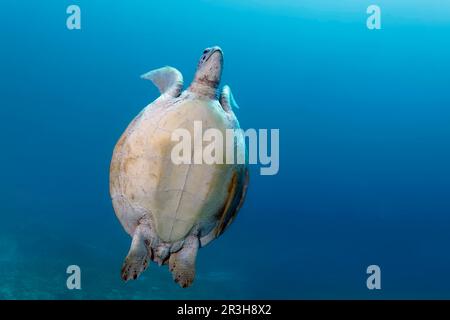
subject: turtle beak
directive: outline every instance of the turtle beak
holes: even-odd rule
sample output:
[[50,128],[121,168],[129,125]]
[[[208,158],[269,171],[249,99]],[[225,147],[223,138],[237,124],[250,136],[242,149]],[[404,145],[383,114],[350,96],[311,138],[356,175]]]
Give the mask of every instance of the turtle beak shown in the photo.
[[223,60],[223,53],[222,49],[218,46],[213,46],[215,47],[206,48],[205,51],[206,55],[205,62],[209,60],[211,56],[212,56],[217,53],[220,54],[220,55]]

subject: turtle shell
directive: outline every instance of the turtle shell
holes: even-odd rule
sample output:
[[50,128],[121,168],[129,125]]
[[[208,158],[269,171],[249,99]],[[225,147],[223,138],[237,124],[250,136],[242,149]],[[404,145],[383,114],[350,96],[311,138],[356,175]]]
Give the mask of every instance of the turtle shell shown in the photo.
[[[116,214],[124,227],[131,235],[142,215],[148,215],[157,235],[162,241],[172,243],[181,240],[191,233],[197,232],[203,246],[222,233],[233,219],[245,194],[247,171],[246,164],[226,164],[226,154],[232,147],[237,157],[245,155],[244,136],[239,130],[233,144],[227,144],[223,139],[223,164],[194,163],[194,154],[205,150],[211,141],[204,142],[202,137],[195,137],[194,125],[201,123],[202,128],[201,135],[209,128],[219,129],[225,139],[227,129],[239,129],[239,124],[233,113],[224,111],[217,100],[192,98],[184,94],[168,101],[157,100],[141,112],[129,126],[117,144],[114,152],[110,174],[110,187]],[[190,133],[190,163],[174,164],[171,156],[175,146],[181,142],[172,140],[172,133],[177,129],[183,129]],[[193,140],[201,142],[195,144]]]

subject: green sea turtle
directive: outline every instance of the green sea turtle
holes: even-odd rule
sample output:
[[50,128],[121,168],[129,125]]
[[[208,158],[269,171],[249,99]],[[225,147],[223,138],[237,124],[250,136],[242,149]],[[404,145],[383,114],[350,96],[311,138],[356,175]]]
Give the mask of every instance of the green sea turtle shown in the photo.
[[[248,169],[246,164],[204,164],[187,163],[175,164],[171,157],[172,150],[177,142],[172,140],[171,136],[175,129],[183,128],[194,136],[194,121],[201,121],[204,129],[213,128],[220,130],[225,138],[227,129],[239,129],[239,123],[233,111],[236,104],[229,87],[225,86],[219,96],[218,89],[223,67],[223,54],[219,46],[205,49],[198,64],[194,80],[187,90],[182,92],[183,80],[181,73],[173,67],[166,67],[149,72],[141,77],[152,81],[159,89],[161,96],[142,110],[138,116],[132,121],[115,146],[110,169],[110,191],[115,212],[127,233],[132,237],[131,246],[122,268],[122,277],[125,281],[137,278],[147,267],[151,259],[160,265],[168,263],[174,279],[182,287],[190,286],[194,280],[195,270],[195,262],[198,250],[222,234],[234,219],[244,200],[248,182]],[[237,158],[245,154],[245,144],[242,132],[238,131],[232,144],[223,143],[225,149],[223,154],[233,148]],[[193,155],[196,148],[203,147],[194,144],[191,150]]]

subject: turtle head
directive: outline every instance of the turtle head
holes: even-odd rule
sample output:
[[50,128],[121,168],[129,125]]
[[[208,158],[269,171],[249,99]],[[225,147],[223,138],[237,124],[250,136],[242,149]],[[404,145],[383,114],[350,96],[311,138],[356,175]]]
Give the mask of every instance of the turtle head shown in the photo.
[[220,47],[214,46],[215,47],[206,48],[203,53],[199,61],[195,75],[194,80],[190,87],[190,91],[203,95],[214,97],[216,96],[216,92],[220,82],[221,78],[222,71],[223,65],[223,53]]

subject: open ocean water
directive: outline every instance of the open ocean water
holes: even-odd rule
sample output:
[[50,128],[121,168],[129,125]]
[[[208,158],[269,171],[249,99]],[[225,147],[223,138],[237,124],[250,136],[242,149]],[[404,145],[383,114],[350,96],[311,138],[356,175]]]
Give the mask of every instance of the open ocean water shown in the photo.
[[[0,7],[0,115],[1,122],[0,193],[0,299],[213,299],[408,298],[450,298],[450,107],[450,2],[437,0],[421,1],[331,1],[319,0],[213,1],[75,0],[67,1],[1,0]],[[226,54],[222,84],[229,84],[240,107],[236,112],[243,128],[280,128],[280,172],[274,176],[260,176],[258,166],[251,166],[251,180],[246,202],[232,226],[220,238],[198,252],[196,280],[191,288],[180,289],[166,268],[152,264],[138,281],[123,283],[119,272],[131,241],[114,215],[108,189],[109,164],[116,140],[141,109],[160,95],[151,83],[140,79],[138,75],[168,64],[182,71],[186,86],[190,83],[203,48],[219,44]],[[66,289],[66,267],[73,264],[81,266],[82,290]],[[381,266],[381,290],[366,289],[366,267],[373,264]],[[73,3],[81,8],[81,30],[66,29],[66,8]],[[368,30],[366,8],[372,4],[380,5],[382,30]]]

